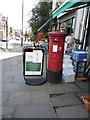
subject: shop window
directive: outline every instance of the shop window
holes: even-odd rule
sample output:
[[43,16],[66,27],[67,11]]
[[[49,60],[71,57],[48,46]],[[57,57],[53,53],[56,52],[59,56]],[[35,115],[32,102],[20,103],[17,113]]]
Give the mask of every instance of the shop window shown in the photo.
[[70,19],[70,20],[66,22],[66,31],[67,35],[71,35],[72,31],[73,33],[72,28],[72,19]]
[[52,32],[56,31],[56,25],[53,25],[52,28]]
[[66,33],[66,22],[64,22],[60,24],[60,31]]
[[59,23],[60,27],[60,30],[68,35],[72,35],[72,34],[74,31],[75,18],[73,18],[71,19],[60,24]]
[[57,30],[59,30],[60,29],[59,24],[58,22],[57,26]]

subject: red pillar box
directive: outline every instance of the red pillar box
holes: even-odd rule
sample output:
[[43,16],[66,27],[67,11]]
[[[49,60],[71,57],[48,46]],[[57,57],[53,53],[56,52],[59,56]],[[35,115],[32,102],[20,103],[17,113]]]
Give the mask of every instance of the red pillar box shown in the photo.
[[54,32],[50,32],[48,33],[49,37],[49,51],[48,64],[47,79],[48,82],[53,83],[60,83],[62,80],[62,69],[63,61],[64,47],[64,43],[66,34],[62,33],[58,31]]

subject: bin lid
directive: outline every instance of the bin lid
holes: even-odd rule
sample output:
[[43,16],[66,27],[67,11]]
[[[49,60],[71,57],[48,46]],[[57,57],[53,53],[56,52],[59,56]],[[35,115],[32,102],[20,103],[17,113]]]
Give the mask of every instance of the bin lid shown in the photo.
[[75,51],[76,54],[88,54],[88,52],[82,51]]

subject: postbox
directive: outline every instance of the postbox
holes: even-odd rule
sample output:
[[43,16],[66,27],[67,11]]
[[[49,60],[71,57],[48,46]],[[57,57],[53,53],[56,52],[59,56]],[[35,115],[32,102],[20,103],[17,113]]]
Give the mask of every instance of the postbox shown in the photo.
[[57,32],[50,32],[48,33],[49,37],[49,48],[48,63],[47,77],[47,81],[51,83],[58,83],[62,82],[62,69],[63,61],[64,49],[64,45],[66,34],[59,31],[55,31]]

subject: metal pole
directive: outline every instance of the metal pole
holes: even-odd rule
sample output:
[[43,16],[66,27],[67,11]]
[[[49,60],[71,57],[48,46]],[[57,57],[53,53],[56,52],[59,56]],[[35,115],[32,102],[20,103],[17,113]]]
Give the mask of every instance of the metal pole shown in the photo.
[[23,12],[24,4],[24,0],[22,0],[22,28],[21,41],[21,46],[23,46],[23,14],[24,10]]
[[8,49],[8,17],[6,17],[6,49]]
[[39,32],[48,22],[51,22],[49,21],[53,18],[48,19],[37,31]]

